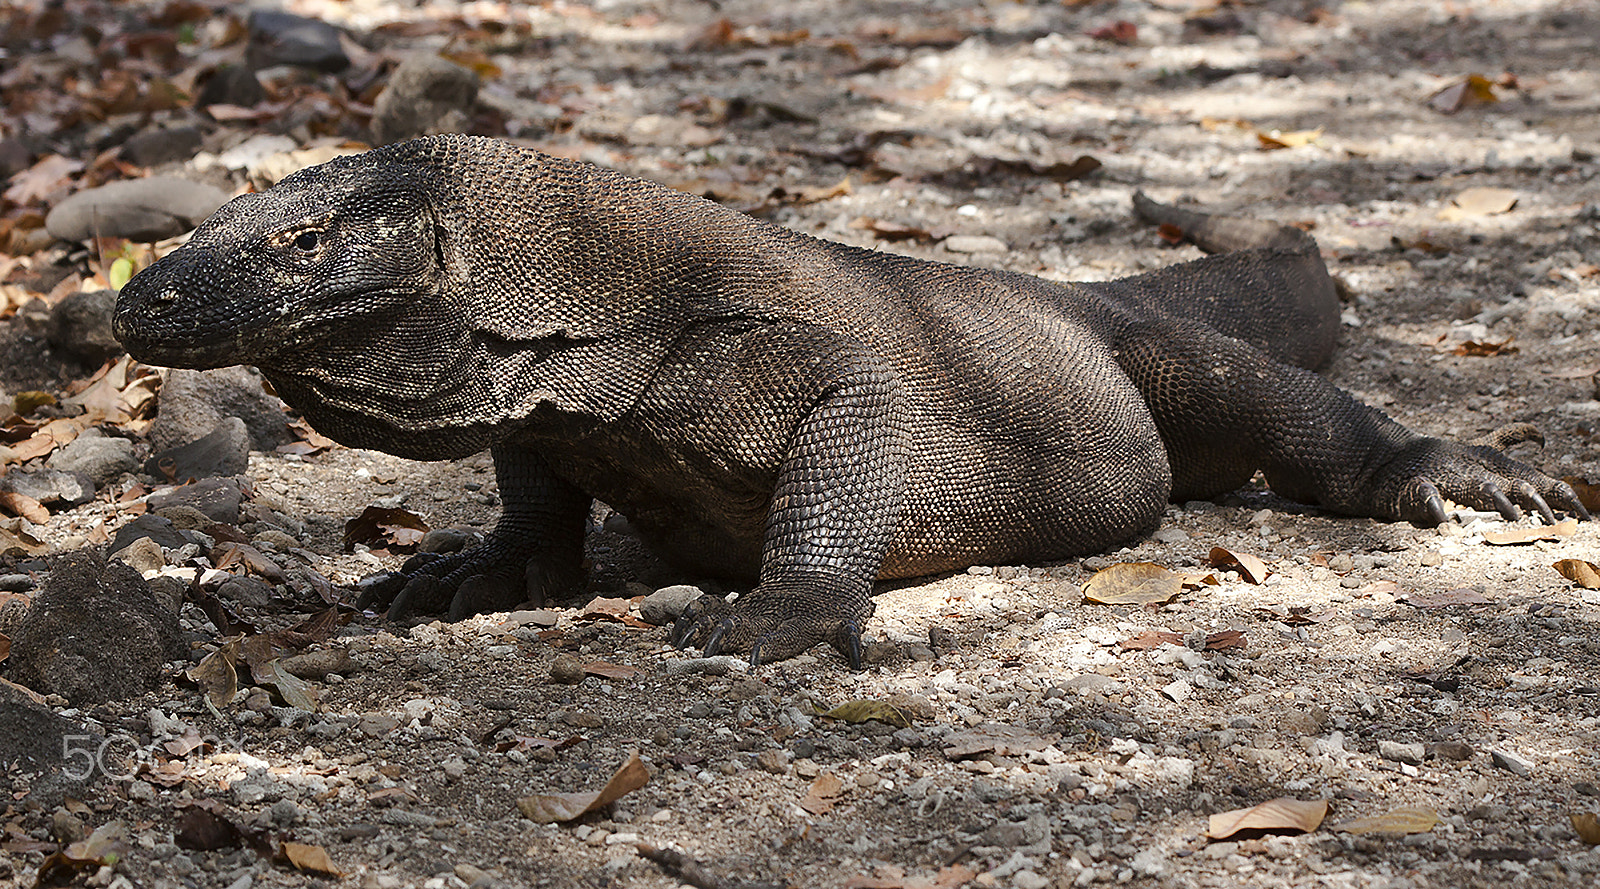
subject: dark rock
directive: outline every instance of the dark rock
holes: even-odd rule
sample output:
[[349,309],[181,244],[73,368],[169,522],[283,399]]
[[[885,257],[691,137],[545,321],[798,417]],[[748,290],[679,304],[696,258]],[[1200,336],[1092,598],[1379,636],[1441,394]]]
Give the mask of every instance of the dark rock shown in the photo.
[[17,138],[0,138],[0,179],[7,179],[28,168],[32,162],[32,152],[25,143]]
[[156,515],[148,514],[137,517],[118,530],[108,547],[108,553],[118,553],[140,538],[149,538],[162,547],[170,549],[181,547],[188,542],[178,531],[169,520]]
[[282,401],[265,390],[258,372],[242,366],[203,371],[180,369],[169,371],[160,390],[160,412],[147,431],[152,445],[158,451],[191,443],[212,431],[227,417],[240,417],[248,428],[254,450],[270,451],[297,438],[288,427]]
[[461,551],[477,542],[477,536],[473,531],[457,528],[435,528],[426,532],[417,544],[418,553],[447,554]]
[[163,664],[184,654],[177,616],[157,598],[136,571],[119,561],[106,562],[102,554],[94,550],[80,550],[58,559],[13,638],[8,665],[9,677],[40,692],[60,694],[79,706],[137,696],[160,685]]
[[79,474],[89,479],[96,488],[100,488],[128,473],[136,471],[140,465],[132,442],[121,438],[85,433],[52,454],[46,462],[48,467],[65,472]]
[[242,575],[227,579],[218,587],[216,594],[220,599],[239,603],[240,605],[253,610],[266,610],[274,594],[274,586],[254,576]]
[[338,28],[319,20],[271,10],[254,10],[248,18],[249,42],[247,56],[252,66],[257,69],[278,65],[289,65],[333,73],[346,69],[351,62],[342,47]]
[[62,717],[34,699],[26,690],[0,680],[0,772],[11,779],[14,792],[21,792],[20,784],[26,782],[28,800],[49,808],[60,805],[66,797],[86,798],[86,791],[106,774],[95,755],[104,737],[76,721]]
[[196,103],[202,107],[219,104],[253,107],[266,99],[266,93],[254,70],[246,66],[233,65],[220,68],[207,79],[202,87]]
[[458,132],[465,129],[479,90],[479,78],[476,72],[429,52],[411,54],[393,71],[386,87],[375,102],[372,125],[377,144],[385,144],[431,133]]
[[232,478],[208,478],[150,496],[146,502],[151,512],[163,512],[173,507],[186,507],[196,510],[218,523],[231,525],[239,523],[241,516],[241,503],[246,495],[241,482]]
[[654,625],[663,626],[675,622],[689,604],[704,594],[700,588],[686,585],[664,587],[645,597],[640,604],[640,613],[643,620]]
[[121,345],[112,334],[111,320],[117,293],[111,290],[77,292],[64,297],[52,307],[46,336],[53,347],[87,364],[97,366],[123,353]]
[[[203,143],[202,133],[195,127],[183,126],[168,128],[159,128],[139,133],[128,139],[122,146],[122,157],[135,165],[148,167],[170,162],[189,160],[197,154]],[[261,86],[256,82],[258,92]]]
[[244,421],[237,417],[228,417],[206,436],[184,445],[158,452],[145,462],[146,473],[164,480],[181,481],[242,474],[247,470],[251,441]]
[[175,177],[150,177],[142,179],[119,181],[74,193],[50,210],[46,218],[46,229],[53,237],[66,241],[83,241],[93,236],[120,237],[142,242],[152,242],[176,236],[191,230],[228,200],[228,195],[215,187]]
[[43,504],[59,503],[68,508],[86,503],[94,498],[96,489],[94,482],[85,476],[72,472],[48,468],[29,471],[14,471],[0,479],[0,490],[10,491],[36,500]]

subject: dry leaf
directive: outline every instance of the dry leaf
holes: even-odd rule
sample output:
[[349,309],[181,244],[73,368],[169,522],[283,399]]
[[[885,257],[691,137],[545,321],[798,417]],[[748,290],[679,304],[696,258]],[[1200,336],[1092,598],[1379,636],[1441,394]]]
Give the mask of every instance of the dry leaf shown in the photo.
[[895,242],[908,240],[929,241],[934,239],[934,234],[929,230],[869,217],[859,217],[850,224],[850,228],[867,230],[880,240]]
[[1555,540],[1575,534],[1577,527],[1577,519],[1569,519],[1552,526],[1537,526],[1529,528],[1518,528],[1500,532],[1487,532],[1483,534],[1484,542],[1493,545],[1513,545],[1530,543],[1543,540]]
[[1248,647],[1244,632],[1239,630],[1230,630],[1209,634],[1206,638],[1204,650],[1224,650]]
[[874,720],[900,728],[909,728],[912,722],[905,713],[888,702],[860,699],[846,702],[819,715],[855,724]]
[[1467,107],[1491,104],[1500,101],[1494,91],[1492,82],[1480,75],[1473,74],[1460,81],[1451,84],[1439,90],[1429,97],[1428,102],[1435,109],[1443,113],[1453,113]]
[[583,611],[579,616],[578,620],[603,620],[624,621],[628,614],[631,600],[623,598],[596,597],[587,603]]
[[842,794],[844,787],[843,782],[831,772],[824,772],[815,779],[808,789],[806,796],[799,801],[800,807],[815,815],[826,814],[834,805],[833,800]]
[[47,545],[23,527],[23,518],[0,518],[0,556],[25,558],[45,554],[49,549]]
[[610,804],[625,795],[644,786],[650,778],[650,773],[635,750],[600,791],[551,794],[537,794],[517,799],[517,807],[524,817],[539,823],[552,823],[569,821]]
[[335,867],[325,848],[321,846],[286,841],[282,843],[283,856],[298,870],[326,874],[337,877],[343,876],[342,872]]
[[1252,807],[1211,815],[1206,836],[1212,839],[1224,839],[1244,830],[1259,830],[1271,832],[1290,830],[1308,832],[1315,830],[1326,816],[1329,804],[1325,800],[1305,801],[1288,798],[1277,798]]
[[994,753],[1002,756],[1043,750],[1054,742],[1054,737],[1044,737],[1022,728],[1000,723],[983,723],[975,727],[953,733],[947,738],[944,753],[948,759],[955,760],[987,753]]
[[1422,807],[1399,807],[1375,816],[1355,819],[1335,825],[1333,829],[1341,832],[1359,835],[1378,833],[1397,835],[1416,834],[1429,832],[1439,823],[1440,818],[1434,810]]
[[1570,815],[1571,823],[1582,841],[1591,846],[1600,845],[1600,817],[1593,813],[1575,813]]
[[1581,504],[1592,512],[1600,511],[1600,485],[1589,484],[1586,479],[1576,476],[1564,476],[1561,480],[1572,487]]
[[1124,45],[1131,45],[1137,41],[1138,33],[1136,24],[1126,20],[1118,20],[1109,24],[1086,31],[1085,35],[1097,40],[1113,42]]
[[0,633],[0,663],[3,663],[9,655],[9,651],[11,646],[11,639],[3,633]]
[[1443,592],[1433,593],[1415,593],[1409,594],[1400,600],[1414,607],[1422,609],[1432,609],[1463,605],[1487,604],[1491,601],[1472,588],[1464,587]]
[[1120,642],[1119,647],[1128,650],[1147,650],[1157,648],[1162,644],[1183,645],[1183,634],[1167,631],[1151,630],[1147,629],[1135,636]]
[[1588,561],[1575,559],[1563,559],[1553,564],[1554,568],[1562,575],[1585,589],[1600,589],[1600,566]]
[[1269,576],[1270,572],[1264,562],[1256,556],[1246,553],[1236,553],[1222,547],[1214,547],[1210,552],[1208,558],[1212,565],[1219,568],[1232,568],[1238,570],[1242,578],[1253,584],[1260,584]]
[[204,695],[219,709],[230,702],[237,691],[237,672],[235,666],[238,660],[242,636],[233,638],[214,651],[205,656],[197,665],[185,672],[189,679],[197,684]]
[[0,507],[14,515],[21,517],[36,525],[44,525],[49,523],[51,518],[49,511],[38,501],[30,497],[11,491],[0,491]]
[[1465,341],[1459,344],[1452,350],[1451,354],[1464,357],[1490,357],[1507,354],[1514,354],[1518,352],[1518,347],[1511,345],[1515,337],[1509,337],[1500,342]]
[[638,675],[641,670],[631,666],[615,664],[601,661],[592,661],[583,665],[583,670],[586,674],[618,680],[630,679]]
[[351,552],[357,543],[373,547],[393,546],[397,548],[413,547],[431,527],[418,515],[405,509],[368,506],[360,515],[346,522],[343,539],[346,552]]
[[84,166],[83,162],[58,155],[50,155],[41,159],[25,170],[14,175],[4,194],[5,199],[19,205],[45,201],[58,191],[65,191],[71,175],[82,170]]
[[[1441,218],[1461,218],[1466,216],[1502,214],[1511,210],[1518,201],[1518,193],[1512,189],[1488,187],[1476,187],[1467,189],[1455,195],[1453,208],[1447,208],[1439,214]],[[1447,216],[1451,209],[1459,212]]]
[[1256,134],[1262,150],[1275,150],[1305,146],[1317,140],[1324,132],[1322,127],[1311,130],[1293,131],[1285,132],[1277,130],[1266,132],[1258,131]]
[[1084,598],[1091,603],[1111,605],[1139,605],[1170,602],[1182,593],[1183,585],[1180,576],[1161,566],[1143,562],[1115,564],[1096,573],[1083,587]]

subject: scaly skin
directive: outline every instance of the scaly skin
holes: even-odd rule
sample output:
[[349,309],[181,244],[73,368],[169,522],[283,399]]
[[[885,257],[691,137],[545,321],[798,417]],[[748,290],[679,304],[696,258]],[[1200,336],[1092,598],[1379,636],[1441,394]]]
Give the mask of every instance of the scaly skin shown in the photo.
[[253,363],[318,430],[343,443],[417,459],[452,459],[492,447],[506,512],[485,546],[465,554],[412,563],[362,599],[395,615],[445,610],[453,618],[576,587],[588,500],[598,498],[625,515],[663,556],[688,568],[756,582],[735,605],[703,598],[673,631],[676,642],[773,661],[828,641],[856,665],[874,579],[918,576],[979,563],[1047,561],[1099,551],[1153,530],[1168,500],[1212,497],[1242,485],[1257,468],[1286,496],[1342,513],[1429,524],[1444,520],[1443,498],[1513,516],[1523,509],[1584,511],[1568,487],[1482,444],[1456,444],[1411,433],[1307,370],[1327,360],[1338,325],[1335,291],[1311,238],[1292,229],[1137,202],[1142,216],[1187,230],[1207,250],[1235,251],[1112,283],[1057,284],[1018,274],[950,266],[819,241],[651,183],[488,139],[449,136],[419,139],[298,172],[263,194],[239,196],[121,291],[114,327],[139,361],[194,368]]

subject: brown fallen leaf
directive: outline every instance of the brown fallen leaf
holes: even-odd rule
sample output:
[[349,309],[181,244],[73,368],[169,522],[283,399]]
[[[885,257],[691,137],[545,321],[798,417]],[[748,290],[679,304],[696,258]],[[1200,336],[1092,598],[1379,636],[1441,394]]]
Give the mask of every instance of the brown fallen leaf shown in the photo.
[[333,863],[325,848],[319,845],[315,845],[284,841],[281,847],[283,856],[296,870],[325,874],[336,877],[342,877],[343,873]]
[[1516,528],[1501,532],[1484,532],[1483,537],[1485,543],[1493,545],[1517,545],[1546,540],[1558,540],[1563,537],[1569,537],[1577,532],[1577,519],[1568,519],[1553,525],[1547,526],[1543,525],[1527,528]]
[[36,525],[44,525],[50,522],[50,513],[40,502],[28,496],[11,491],[0,491],[0,507],[14,515],[24,518]]
[[1464,605],[1488,604],[1492,601],[1468,586],[1446,591],[1433,593],[1411,593],[1398,600],[1421,609],[1433,609]]
[[345,552],[352,552],[356,543],[372,547],[413,547],[431,527],[420,516],[406,509],[369,506],[358,516],[346,522],[343,539]]
[[1590,484],[1586,479],[1576,476],[1564,476],[1561,480],[1573,488],[1581,504],[1592,512],[1600,510],[1600,485]]
[[194,667],[186,671],[188,678],[195,683],[212,704],[219,708],[226,706],[238,690],[236,665],[239,659],[239,650],[244,636],[237,636],[229,640],[216,650],[208,654]]
[[871,877],[855,877],[845,882],[845,889],[956,889],[969,883],[978,876],[978,872],[963,864],[956,864],[945,867],[931,877],[908,876],[902,873],[887,876]]
[[1097,40],[1112,42],[1124,45],[1134,44],[1138,38],[1138,29],[1135,23],[1125,20],[1118,20],[1105,25],[1085,31],[1085,35]]
[[600,661],[591,661],[583,665],[583,670],[586,674],[618,680],[631,679],[640,673],[639,669],[631,666],[616,664]]
[[1448,85],[1437,91],[1428,98],[1428,104],[1442,113],[1451,114],[1464,108],[1496,103],[1500,100],[1494,91],[1492,82],[1480,75],[1473,74],[1461,80]]
[[0,633],[0,663],[2,663],[7,659],[11,645],[11,641],[9,637],[3,633]]
[[570,821],[590,812],[608,805],[625,795],[644,786],[652,775],[634,750],[628,759],[599,791],[531,795],[517,800],[517,807],[524,817],[539,823],[552,823]]
[[1252,584],[1261,584],[1271,573],[1264,562],[1258,557],[1248,553],[1237,553],[1222,547],[1213,547],[1209,554],[1208,559],[1214,567],[1237,569],[1243,579]]
[[1121,641],[1118,646],[1126,650],[1147,650],[1157,648],[1162,644],[1183,645],[1183,634],[1167,631],[1151,630],[1147,629],[1133,637]]
[[45,554],[49,549],[48,545],[25,529],[21,518],[0,518],[0,556],[17,557],[25,558]]
[[1600,845],[1600,817],[1593,813],[1575,813],[1570,815],[1571,823],[1582,841],[1591,846]]
[[1116,605],[1140,605],[1170,602],[1183,592],[1181,577],[1164,567],[1150,563],[1116,563],[1098,572],[1082,587],[1085,599],[1093,604]]
[[859,217],[850,224],[851,228],[869,231],[880,240],[895,242],[910,240],[923,241],[931,241],[935,237],[932,231],[925,229],[870,217]]
[[1287,132],[1276,130],[1264,132],[1258,130],[1256,134],[1261,150],[1268,151],[1299,147],[1310,144],[1320,138],[1324,132],[1323,128],[1319,127],[1311,130],[1291,131]]
[[1398,807],[1378,815],[1350,820],[1332,826],[1333,830],[1357,835],[1378,834],[1403,835],[1430,832],[1440,821],[1438,812],[1424,807]]
[[858,724],[874,720],[900,728],[908,728],[911,724],[910,718],[898,708],[885,701],[858,699],[837,706],[819,715],[853,724]]
[[1491,357],[1516,353],[1520,350],[1513,345],[1514,337],[1509,337],[1501,342],[1464,341],[1451,350],[1451,354],[1463,357]]
[[805,796],[797,803],[804,809],[814,815],[821,815],[831,811],[835,799],[843,793],[844,787],[843,782],[833,772],[824,772],[815,779],[809,787]]
[[1211,815],[1206,836],[1212,839],[1224,839],[1245,830],[1258,830],[1273,832],[1288,830],[1306,832],[1314,831],[1326,816],[1328,808],[1327,800],[1302,801],[1290,798],[1275,798],[1252,807]]
[[1563,576],[1576,583],[1584,589],[1600,589],[1600,566],[1588,561],[1575,559],[1563,559],[1553,564],[1554,569]]
[[1244,632],[1239,630],[1230,630],[1209,634],[1206,638],[1204,650],[1225,650],[1248,647]]

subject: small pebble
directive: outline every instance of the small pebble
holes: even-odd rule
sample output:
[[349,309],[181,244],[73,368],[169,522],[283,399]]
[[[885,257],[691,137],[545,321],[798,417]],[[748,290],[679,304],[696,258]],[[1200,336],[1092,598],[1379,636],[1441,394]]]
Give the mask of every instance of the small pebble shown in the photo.
[[551,664],[550,669],[551,678],[556,682],[564,684],[577,684],[584,680],[585,674],[582,662],[576,658],[568,655],[558,656]]

